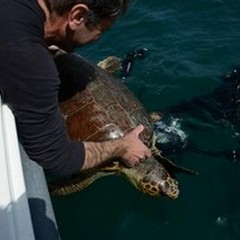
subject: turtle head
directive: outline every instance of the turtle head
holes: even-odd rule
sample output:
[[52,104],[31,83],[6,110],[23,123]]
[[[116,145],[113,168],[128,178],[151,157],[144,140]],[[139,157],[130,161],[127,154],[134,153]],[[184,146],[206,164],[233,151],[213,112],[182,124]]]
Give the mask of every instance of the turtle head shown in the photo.
[[151,157],[134,167],[129,169],[125,173],[130,181],[134,184],[137,189],[146,194],[151,196],[158,197],[166,196],[172,199],[176,199],[179,195],[178,182],[173,178],[171,176],[162,164],[158,162],[155,158]]
[[139,180],[139,188],[145,193],[151,196],[160,197],[162,196],[166,196],[172,199],[176,199],[177,198],[179,194],[178,183],[175,179],[172,178],[163,166],[161,166],[157,168],[159,169],[153,169],[145,173],[147,174],[143,177],[143,178]]

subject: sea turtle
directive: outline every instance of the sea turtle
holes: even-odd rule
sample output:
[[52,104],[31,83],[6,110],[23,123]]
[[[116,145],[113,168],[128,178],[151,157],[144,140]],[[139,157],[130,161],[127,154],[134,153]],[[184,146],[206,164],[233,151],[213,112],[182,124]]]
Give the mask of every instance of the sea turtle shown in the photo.
[[152,149],[152,156],[135,167],[129,168],[123,165],[119,159],[114,159],[111,162],[96,168],[81,171],[77,174],[67,179],[48,182],[49,189],[52,194],[65,195],[82,190],[96,180],[104,176],[113,175],[124,175],[138,189],[143,192],[152,196],[167,196],[173,199],[177,198],[179,194],[178,183],[174,175],[175,170],[195,174],[194,171],[177,166],[169,160],[161,155],[161,152],[155,148],[154,139],[153,123],[151,119],[143,106],[134,95],[121,81],[109,74],[104,70],[81,57],[75,53],[70,54],[64,54],[56,57],[55,61],[62,81],[62,85],[59,97],[60,101],[59,105],[64,116],[68,132],[70,138],[75,140],[96,141],[101,141],[113,139],[121,137],[130,130],[134,128],[139,124],[143,124],[145,128],[143,132],[140,136],[144,143]]

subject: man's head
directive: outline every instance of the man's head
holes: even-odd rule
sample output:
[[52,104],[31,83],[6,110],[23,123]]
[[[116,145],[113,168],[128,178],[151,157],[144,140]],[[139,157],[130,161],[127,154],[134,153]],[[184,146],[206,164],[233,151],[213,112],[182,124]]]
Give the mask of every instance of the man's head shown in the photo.
[[[59,45],[67,50],[70,50],[74,48],[82,45],[91,41],[98,39],[103,31],[107,30],[114,22],[118,16],[122,15],[126,11],[128,4],[128,0],[44,0],[45,5],[46,5],[49,12],[49,20],[48,29],[50,34],[47,33],[47,38],[51,38],[50,43]],[[54,28],[59,31],[55,31],[55,36],[50,32],[54,33]],[[54,24],[53,31],[51,28]]]

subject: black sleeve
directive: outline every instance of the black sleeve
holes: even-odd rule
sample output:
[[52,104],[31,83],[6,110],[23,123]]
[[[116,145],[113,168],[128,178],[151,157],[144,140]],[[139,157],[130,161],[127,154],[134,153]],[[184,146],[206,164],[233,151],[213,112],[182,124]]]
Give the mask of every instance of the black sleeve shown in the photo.
[[83,164],[85,155],[83,143],[69,140],[66,131],[63,118],[58,106],[58,98],[59,82],[60,82],[54,62],[46,47],[36,42],[30,42],[25,41],[16,46],[9,46],[1,53],[0,60],[1,64],[0,69],[0,87],[3,100],[9,105],[15,115],[18,133],[20,141],[30,158],[38,163],[46,170],[58,175],[67,175],[79,171]]

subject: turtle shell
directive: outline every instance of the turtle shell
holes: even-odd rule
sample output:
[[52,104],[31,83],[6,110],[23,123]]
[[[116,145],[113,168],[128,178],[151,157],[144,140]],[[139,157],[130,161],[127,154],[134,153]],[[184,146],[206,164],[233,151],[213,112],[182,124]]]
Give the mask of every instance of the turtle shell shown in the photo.
[[[66,122],[68,133],[71,139],[85,141],[102,141],[119,138],[140,124],[145,127],[144,131],[140,134],[140,138],[147,146],[151,147],[153,132],[153,125],[148,114],[142,104],[126,86],[118,79],[107,73],[99,67],[92,64],[76,54],[65,54],[56,58],[57,66],[64,66],[64,68],[59,68],[60,78],[67,82],[62,83],[59,105],[64,116]],[[67,92],[67,97],[63,94]]]
[[105,71],[84,59],[76,54],[64,54],[55,58],[56,64],[59,71],[61,82],[61,89],[59,93],[60,108],[64,116],[69,137],[74,140],[81,141],[104,141],[119,138],[140,124],[146,128],[140,135],[141,140],[156,153],[143,162],[132,168],[128,168],[124,166],[118,161],[113,161],[92,169],[83,170],[68,179],[52,181],[48,181],[50,192],[59,195],[66,195],[84,189],[99,178],[104,176],[116,174],[124,175],[139,190],[152,196],[168,196],[174,199],[179,195],[178,184],[171,172],[178,170],[185,172],[189,170],[178,167],[160,154],[154,146],[153,142],[154,126],[149,115],[142,104],[126,86],[119,80]]

